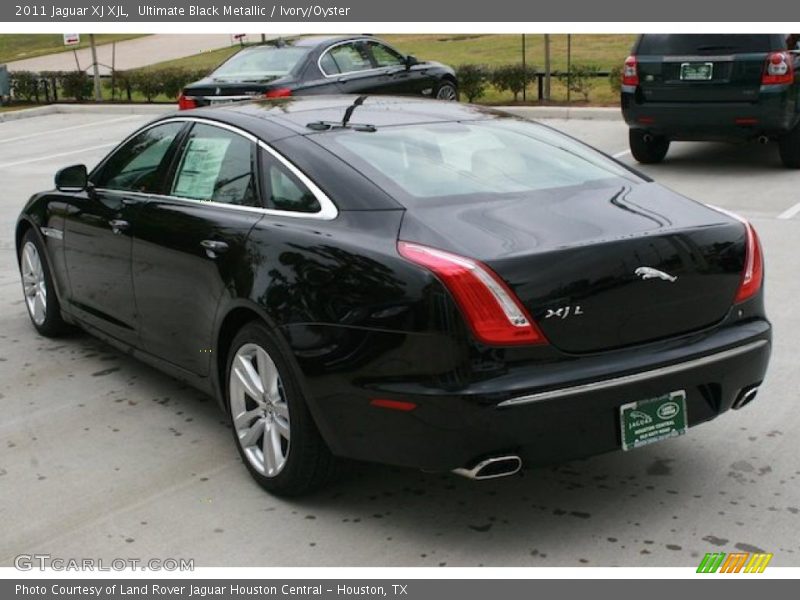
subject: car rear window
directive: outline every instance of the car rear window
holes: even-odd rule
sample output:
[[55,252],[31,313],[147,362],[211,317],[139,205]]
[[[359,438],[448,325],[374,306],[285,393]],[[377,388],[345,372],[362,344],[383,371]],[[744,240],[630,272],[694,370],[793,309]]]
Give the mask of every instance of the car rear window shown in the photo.
[[342,130],[313,136],[316,141],[363,173],[399,200],[423,200],[453,196],[478,196],[484,200],[511,194],[525,194],[532,191],[582,185],[586,183],[623,177],[638,180],[630,171],[580,143],[543,126],[514,120],[458,122],[385,127],[373,132],[346,131]]
[[638,46],[637,53],[647,55],[705,55],[767,52],[780,49],[773,47],[776,36],[768,34],[647,34],[642,36]]
[[265,47],[256,48],[240,51],[219,67],[212,73],[212,77],[220,79],[252,80],[257,81],[285,76],[302,60],[309,51],[307,47]]

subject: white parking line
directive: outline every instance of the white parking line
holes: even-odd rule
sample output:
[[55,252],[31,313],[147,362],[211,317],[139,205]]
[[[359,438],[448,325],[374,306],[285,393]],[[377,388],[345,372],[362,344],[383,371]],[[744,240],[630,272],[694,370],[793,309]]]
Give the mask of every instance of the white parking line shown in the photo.
[[95,150],[106,148],[117,145],[117,141],[76,150],[43,156],[9,163],[0,164],[0,169],[12,167],[36,162],[45,161],[56,158],[88,152]]
[[799,202],[779,215],[778,218],[786,220],[791,219],[798,214],[800,214],[800,202]]
[[631,153],[631,149],[626,149],[628,150],[621,151],[616,153],[611,156],[614,158],[620,158],[627,155]]
[[29,139],[35,137],[79,129],[84,128],[91,127],[140,118],[140,115],[129,115],[124,117],[120,117],[93,122],[56,129],[33,133],[6,139],[0,139],[0,144]]

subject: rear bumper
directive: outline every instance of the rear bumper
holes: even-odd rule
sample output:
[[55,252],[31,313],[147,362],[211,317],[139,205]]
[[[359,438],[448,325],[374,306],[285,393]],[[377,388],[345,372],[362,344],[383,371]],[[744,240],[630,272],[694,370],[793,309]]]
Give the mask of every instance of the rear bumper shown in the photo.
[[756,102],[705,103],[657,102],[641,102],[641,96],[632,88],[624,87],[621,98],[623,116],[629,127],[648,131],[657,135],[663,135],[673,140],[716,140],[725,141],[753,139],[760,136],[777,137],[792,129],[800,120],[797,104],[797,93],[792,86],[770,86],[776,89],[763,88]]
[[[457,392],[420,386],[413,383],[371,384],[367,390],[355,382],[349,393],[330,396],[323,402],[316,403],[314,413],[335,453],[353,458],[438,471],[473,465],[481,459],[506,453],[520,456],[526,466],[548,464],[620,449],[619,408],[624,403],[655,397],[677,390],[686,391],[688,423],[690,427],[712,419],[730,409],[736,400],[764,379],[771,350],[771,327],[766,320],[758,319],[742,324],[643,347],[581,357],[554,365],[543,364],[529,365],[522,372],[472,385]],[[416,402],[417,409],[406,413],[369,406],[369,398],[377,397]]]

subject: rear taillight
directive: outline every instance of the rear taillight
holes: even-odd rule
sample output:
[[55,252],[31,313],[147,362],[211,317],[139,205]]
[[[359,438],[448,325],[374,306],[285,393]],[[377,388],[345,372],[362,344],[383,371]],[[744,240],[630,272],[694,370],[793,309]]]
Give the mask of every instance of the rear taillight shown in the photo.
[[267,91],[264,95],[267,98],[273,98],[288,97],[292,95],[292,90],[289,88],[276,88]]
[[794,80],[794,71],[791,54],[785,52],[774,52],[769,55],[767,59],[762,77],[762,85],[788,84],[792,84]]
[[623,68],[622,79],[622,84],[626,86],[638,86],[639,84],[638,66],[636,57],[632,55],[626,58]]
[[398,251],[404,258],[415,264],[426,268],[436,275],[453,296],[470,328],[478,340],[489,345],[508,345],[543,344],[548,342],[514,294],[492,270],[478,261],[440,250],[401,240],[398,244]]
[[754,227],[747,221],[743,220],[746,230],[746,251],[745,264],[740,285],[735,298],[735,303],[743,302],[751,298],[760,290],[763,279],[763,259],[760,241]]
[[187,110],[192,109],[197,107],[197,102],[195,98],[186,96],[183,94],[181,94],[178,99],[178,106],[179,110]]

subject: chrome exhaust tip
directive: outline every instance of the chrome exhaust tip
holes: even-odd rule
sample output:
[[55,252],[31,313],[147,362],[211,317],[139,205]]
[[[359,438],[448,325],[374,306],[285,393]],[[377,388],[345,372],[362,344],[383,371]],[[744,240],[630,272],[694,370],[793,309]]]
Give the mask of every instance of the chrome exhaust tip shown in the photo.
[[651,143],[653,140],[653,136],[650,134],[645,134],[643,137],[643,141],[646,143]]
[[458,468],[451,471],[454,473],[472,480],[483,480],[504,477],[513,475],[520,471],[522,466],[522,461],[520,457],[515,455],[493,457],[481,461],[471,468]]
[[731,407],[732,409],[737,410],[743,407],[751,402],[756,396],[759,390],[759,384],[750,387],[743,390],[738,397],[734,402]]
[[762,135],[758,137],[758,142],[763,145],[765,145],[769,143],[769,137],[764,135]]

